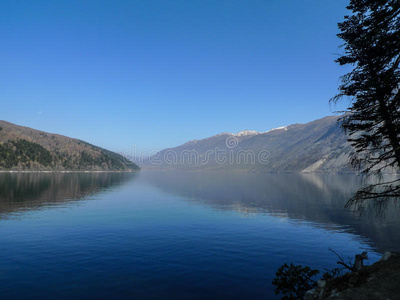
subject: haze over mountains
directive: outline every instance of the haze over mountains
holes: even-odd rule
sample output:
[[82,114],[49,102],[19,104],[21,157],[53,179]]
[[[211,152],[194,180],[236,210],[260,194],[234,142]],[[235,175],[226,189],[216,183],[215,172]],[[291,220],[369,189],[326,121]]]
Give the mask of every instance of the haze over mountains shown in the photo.
[[[181,170],[194,171],[207,170],[230,171],[273,172],[332,173],[347,173],[354,172],[349,163],[349,155],[353,150],[338,122],[338,116],[330,116],[304,124],[296,124],[277,128],[264,132],[245,130],[235,134],[231,133],[223,133],[207,138],[199,140],[193,140],[179,146],[163,150],[140,163],[143,169],[152,170]],[[0,170],[81,171],[137,171],[139,167],[119,154],[92,145],[80,140],[36,130],[26,127],[19,126],[0,120]]]
[[93,145],[80,140],[60,135],[45,132],[26,127],[20,126],[4,121],[0,121],[0,170],[16,170],[21,171],[25,170],[42,171],[136,171],[140,168],[135,164],[127,160],[121,155]]
[[142,168],[152,170],[160,169],[165,170],[221,170],[244,171],[275,172],[331,173],[345,173],[354,172],[349,163],[349,155],[353,150],[338,122],[339,116],[330,116],[304,124],[295,124],[278,128],[265,132],[250,131],[246,130],[236,134],[228,133],[223,133],[207,138],[199,140],[193,140],[177,147],[166,149],[143,161]]

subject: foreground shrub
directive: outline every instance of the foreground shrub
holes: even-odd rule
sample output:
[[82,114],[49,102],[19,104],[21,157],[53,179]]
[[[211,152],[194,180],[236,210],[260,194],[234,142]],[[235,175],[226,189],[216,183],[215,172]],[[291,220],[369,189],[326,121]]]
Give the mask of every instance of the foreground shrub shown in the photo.
[[318,284],[311,278],[316,275],[320,272],[317,270],[312,270],[309,266],[303,267],[300,265],[295,265],[291,263],[289,266],[286,263],[280,267],[276,273],[276,276],[272,282],[275,287],[275,295],[283,294],[281,299],[286,300],[303,299],[306,292],[307,291],[314,288]]

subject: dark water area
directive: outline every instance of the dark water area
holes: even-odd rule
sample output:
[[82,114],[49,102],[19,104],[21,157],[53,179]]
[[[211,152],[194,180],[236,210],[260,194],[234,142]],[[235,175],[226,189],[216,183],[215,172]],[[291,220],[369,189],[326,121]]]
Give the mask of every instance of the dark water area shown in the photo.
[[372,208],[360,216],[343,207],[347,200],[362,185],[359,177],[351,175],[321,175],[275,174],[141,172],[137,173],[0,173],[0,299],[127,299],[276,299],[271,282],[278,267],[287,261],[320,269],[336,267],[336,258],[329,247],[346,257],[368,250],[370,264],[376,261],[384,251],[400,251],[400,226],[398,205],[389,206],[384,217],[376,215]]

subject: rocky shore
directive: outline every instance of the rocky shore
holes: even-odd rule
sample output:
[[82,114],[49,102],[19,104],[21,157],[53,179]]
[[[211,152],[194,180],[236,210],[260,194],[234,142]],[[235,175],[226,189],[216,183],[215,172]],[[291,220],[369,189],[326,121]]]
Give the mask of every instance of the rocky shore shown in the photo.
[[304,299],[309,300],[321,299],[338,300],[400,300],[400,253],[394,253],[386,252],[379,261],[369,266],[364,266],[357,272],[347,273],[342,276],[326,281],[320,280],[316,288],[307,292]]

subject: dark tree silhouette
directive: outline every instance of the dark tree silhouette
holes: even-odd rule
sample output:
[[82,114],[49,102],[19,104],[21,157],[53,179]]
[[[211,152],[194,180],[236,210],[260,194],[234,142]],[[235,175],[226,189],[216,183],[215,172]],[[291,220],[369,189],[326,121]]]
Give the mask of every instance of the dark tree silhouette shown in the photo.
[[335,61],[341,65],[353,65],[353,71],[341,77],[339,92],[331,101],[335,102],[344,97],[350,98],[350,105],[341,119],[342,126],[349,135],[349,139],[355,150],[351,158],[352,164],[362,172],[368,175],[377,175],[378,183],[367,185],[356,193],[347,205],[360,208],[371,200],[380,207],[387,205],[389,199],[400,197],[400,180],[385,181],[381,175],[385,172],[398,171],[400,166],[400,74],[399,66],[400,62],[400,0],[351,0],[348,9],[352,11],[351,15],[345,17],[344,21],[338,24],[340,32],[337,36],[343,40],[344,54]]

